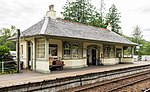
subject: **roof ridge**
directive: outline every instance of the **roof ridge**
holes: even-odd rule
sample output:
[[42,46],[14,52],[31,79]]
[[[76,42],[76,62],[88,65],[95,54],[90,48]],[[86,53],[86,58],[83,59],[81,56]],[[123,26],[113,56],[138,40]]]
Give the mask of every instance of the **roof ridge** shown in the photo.
[[39,34],[44,34],[46,30],[47,24],[48,26],[49,17],[45,17],[45,19],[43,25]]

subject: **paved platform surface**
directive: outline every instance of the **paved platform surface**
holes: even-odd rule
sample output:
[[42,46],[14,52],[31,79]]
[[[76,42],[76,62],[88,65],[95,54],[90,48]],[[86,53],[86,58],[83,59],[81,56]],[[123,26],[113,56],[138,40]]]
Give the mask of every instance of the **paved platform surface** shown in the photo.
[[52,71],[51,73],[47,74],[40,73],[33,71],[26,70],[20,71],[23,73],[17,74],[18,73],[14,74],[10,74],[0,75],[0,87],[4,87],[13,85],[17,85],[31,82],[36,82],[46,80],[54,79],[64,77],[70,76],[81,75],[89,73],[98,72],[100,72],[112,70],[123,68],[131,67],[136,66],[146,65],[150,64],[150,61],[138,61],[140,62],[135,62],[132,64],[122,64],[107,66],[90,66],[86,68],[75,69],[67,70],[62,70]]

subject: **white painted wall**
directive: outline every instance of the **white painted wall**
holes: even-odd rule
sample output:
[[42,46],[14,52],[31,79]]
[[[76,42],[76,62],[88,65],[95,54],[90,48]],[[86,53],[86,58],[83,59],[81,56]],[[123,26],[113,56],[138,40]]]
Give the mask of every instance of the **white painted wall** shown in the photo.
[[37,59],[36,64],[36,71],[44,73],[50,73],[49,66],[49,61],[50,60],[46,59],[40,58],[42,59]]
[[88,49],[86,48],[91,45],[96,45],[100,47],[100,54],[104,53],[103,52],[103,44],[97,43],[85,42],[83,44],[83,48],[84,48]]
[[20,41],[20,46],[23,45],[23,53],[20,58],[20,61],[23,61],[23,68],[27,68],[27,54],[28,56],[27,51],[27,41],[23,40]]
[[113,65],[117,64],[116,59],[117,58],[105,58],[103,63],[102,61],[103,66],[104,65]]
[[61,60],[64,61],[64,65],[65,64],[64,68],[76,68],[87,67],[87,60],[85,59],[79,59],[75,60]]
[[127,58],[122,58],[122,63],[133,63],[134,62],[134,58],[129,58],[131,57]]

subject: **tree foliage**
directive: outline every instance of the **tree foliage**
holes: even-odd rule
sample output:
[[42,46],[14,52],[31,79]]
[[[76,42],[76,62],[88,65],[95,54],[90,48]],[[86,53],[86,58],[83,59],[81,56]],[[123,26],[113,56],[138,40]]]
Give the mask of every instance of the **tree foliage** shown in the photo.
[[98,27],[102,28],[106,28],[108,26],[105,24],[105,20],[102,18],[100,13],[96,11],[94,15],[92,17],[89,23],[89,25]]
[[69,20],[76,22],[83,23],[83,24],[95,26],[100,27],[106,27],[103,21],[104,21],[102,18],[101,14],[96,9],[90,2],[90,0],[76,0],[72,2],[67,2],[63,8],[64,11],[62,13],[64,17],[64,19]]
[[[143,39],[142,38],[139,42],[141,42],[138,44],[142,45],[140,47],[140,53],[139,51],[140,55],[150,55],[150,42],[147,41]],[[135,39],[136,38],[130,37],[123,35],[124,37],[135,43],[137,42]],[[138,52],[136,52],[136,48],[134,48],[134,54],[136,54],[137,56]]]
[[120,30],[121,28],[119,24],[120,22],[121,24],[120,17],[121,17],[119,12],[118,11],[118,10],[114,4],[113,4],[109,10],[109,11],[106,15],[106,22],[107,24],[110,23],[112,27],[112,31],[118,33],[116,34],[121,34]]
[[9,50],[9,48],[5,46],[0,46],[0,61],[5,60],[10,53]]
[[142,31],[141,33],[140,29],[138,25],[134,27],[133,26],[132,37],[131,41],[138,44],[140,47],[139,51],[135,50],[138,48],[135,48],[134,52],[137,56],[138,53],[138,55],[142,55],[142,48],[144,48],[139,45],[143,45],[145,41],[142,39]]
[[142,44],[142,36],[143,38],[142,31],[141,32],[140,27],[137,25],[138,26],[135,26],[132,33],[132,37],[133,37],[132,41],[138,44]]
[[101,10],[104,10],[104,2],[105,1],[101,0],[101,4],[99,12],[90,2],[90,0],[75,0],[71,2],[67,2],[63,8],[64,11],[62,13],[64,17],[64,19],[73,21],[89,25],[103,28],[106,28],[109,22],[112,26],[112,31],[117,32],[115,33],[121,34],[120,29],[122,28],[119,26],[120,20],[120,13],[118,13],[118,11],[115,5],[111,5],[113,6],[108,10],[110,11],[106,14],[106,18],[103,13],[105,13]]
[[142,32],[139,26],[137,25],[134,27],[132,28],[134,28],[132,32],[132,37],[123,36],[125,37],[131,41],[138,44],[139,46],[140,44],[140,50],[141,51],[137,52],[135,47],[135,51],[134,49],[135,52],[134,52],[137,56],[137,54],[142,55],[150,55],[150,42],[147,41],[141,38],[143,37]]
[[82,23],[86,24],[90,21],[87,20],[91,19],[93,11],[94,11],[94,9],[93,4],[92,6],[89,2],[89,0],[77,0],[73,2],[67,2],[67,4],[63,7],[64,11],[63,13],[62,11],[62,13],[64,17],[64,19],[71,20],[73,21]]
[[[90,0],[75,0],[71,2],[67,2],[63,8],[65,10],[62,13],[64,17],[64,19],[69,20],[76,22],[82,23],[88,25],[104,28],[106,28],[108,24],[109,23],[110,23],[112,27],[112,31],[125,37],[133,42],[137,43],[138,44],[142,44],[143,46],[141,48],[140,53],[143,54],[149,54],[149,47],[150,49],[149,43],[142,39],[142,32],[141,32],[139,27],[137,26],[135,26],[133,31],[132,33],[132,37],[128,37],[122,34],[120,25],[119,24],[121,23],[120,18],[121,18],[120,13],[117,8],[114,4],[109,8],[109,12],[106,15],[106,17],[103,13],[104,9],[104,0],[100,0],[100,10],[96,10],[96,9],[90,2]],[[136,54],[138,54],[137,51]]]
[[150,42],[145,42],[142,47],[141,50],[141,54],[144,55],[150,55]]
[[16,48],[15,42],[14,42],[7,40],[8,38],[13,36],[16,35],[15,29],[17,28],[15,26],[11,26],[10,30],[9,28],[4,28],[0,29],[0,45],[4,45],[10,49],[11,50],[15,50]]

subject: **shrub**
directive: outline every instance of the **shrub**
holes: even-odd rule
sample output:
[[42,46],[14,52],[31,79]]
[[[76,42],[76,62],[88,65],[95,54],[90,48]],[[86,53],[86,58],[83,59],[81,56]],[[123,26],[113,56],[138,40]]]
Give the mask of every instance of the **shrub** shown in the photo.
[[10,51],[8,47],[4,46],[0,46],[0,61],[5,61],[8,56],[10,53]]

